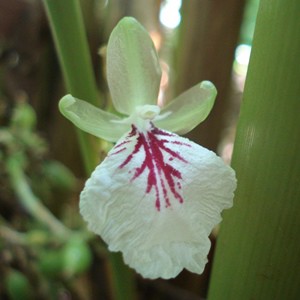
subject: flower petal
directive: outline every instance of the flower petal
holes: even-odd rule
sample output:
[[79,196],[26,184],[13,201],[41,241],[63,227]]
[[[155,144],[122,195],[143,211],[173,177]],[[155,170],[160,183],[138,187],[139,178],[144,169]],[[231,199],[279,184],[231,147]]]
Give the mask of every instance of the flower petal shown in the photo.
[[122,251],[125,262],[146,278],[173,278],[184,268],[196,273],[202,273],[207,260],[210,243],[208,236],[215,225],[221,221],[221,211],[232,206],[233,193],[236,186],[235,172],[212,152],[186,139],[165,131],[153,127],[147,132],[140,132],[133,126],[132,131],[124,136],[109,153],[106,159],[96,169],[86,183],[80,199],[80,210],[83,217],[88,223],[89,229],[100,235],[109,246],[110,251]]
[[66,95],[60,100],[59,104],[59,108],[62,114],[68,119],[75,125],[82,130],[98,137],[112,142],[116,142],[125,132],[129,130],[129,125],[119,123],[122,119],[113,114],[104,111],[88,103],[88,102],[77,99],[70,95]]
[[217,91],[215,87],[212,82],[206,81],[202,81],[201,83],[196,85],[177,97],[172,101],[165,107],[161,110],[161,115],[166,115],[166,117],[157,120],[153,123],[159,127],[180,134],[184,134],[190,131],[194,128],[200,123],[206,119],[212,108],[217,94]]
[[156,104],[159,88],[161,75],[161,71],[156,51],[150,37],[144,28],[132,17],[124,17],[117,25],[112,32],[110,36],[107,48],[107,75],[109,88],[115,108],[120,112],[129,115],[134,112],[135,107],[146,104]]

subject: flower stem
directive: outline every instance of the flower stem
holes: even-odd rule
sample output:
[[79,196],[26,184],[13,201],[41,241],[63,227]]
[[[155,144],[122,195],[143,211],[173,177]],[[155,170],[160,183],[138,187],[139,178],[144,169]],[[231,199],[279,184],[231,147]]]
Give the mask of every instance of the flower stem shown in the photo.
[[[88,47],[79,1],[75,0],[43,0],[46,9],[58,55],[67,89],[73,96],[87,101],[97,106],[99,98]],[[89,135],[78,130],[78,138],[83,158],[86,171],[89,175],[99,160],[97,156],[96,145],[95,139]]]
[[113,289],[113,297],[114,299],[123,300],[132,300],[136,299],[135,292],[135,287],[133,283],[134,281],[134,275],[132,270],[128,269],[128,267],[124,266],[124,264],[122,256],[120,253],[110,253],[109,258],[110,256],[110,261],[112,273],[111,275],[112,277],[112,281],[114,285],[118,287],[117,289]]
[[22,205],[26,210],[29,213],[37,220],[43,224],[46,224],[49,229],[57,236],[64,238],[68,237],[71,233],[69,229],[67,228],[54,216],[50,212],[33,193],[27,182],[26,177],[24,173],[20,162],[17,155],[12,155],[7,159],[6,163],[6,167],[12,186],[18,197]]

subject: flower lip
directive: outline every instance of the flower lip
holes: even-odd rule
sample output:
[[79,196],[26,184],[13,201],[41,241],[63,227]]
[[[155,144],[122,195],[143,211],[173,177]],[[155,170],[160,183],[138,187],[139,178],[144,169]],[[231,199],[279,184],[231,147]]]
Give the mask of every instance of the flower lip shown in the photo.
[[[236,186],[234,171],[212,152],[186,139],[169,132],[153,127],[144,132],[134,125],[132,131],[123,136],[109,153],[103,163],[96,168],[80,196],[80,210],[83,217],[88,223],[88,228],[100,235],[109,246],[109,251],[122,251],[125,262],[132,267],[144,277],[154,279],[159,277],[167,279],[175,277],[183,268],[196,273],[201,274],[207,261],[207,256],[210,246],[209,235],[213,227],[221,221],[221,211],[232,206],[233,192]],[[140,118],[142,124],[151,122]]]

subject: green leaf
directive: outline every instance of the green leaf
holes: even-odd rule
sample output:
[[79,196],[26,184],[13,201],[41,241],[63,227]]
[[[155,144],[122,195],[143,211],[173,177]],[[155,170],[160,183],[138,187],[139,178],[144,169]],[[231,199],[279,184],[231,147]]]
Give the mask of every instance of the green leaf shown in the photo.
[[[95,105],[99,99],[99,95],[93,70],[92,61],[90,56],[86,33],[79,0],[43,0],[44,5],[48,18],[53,37],[68,93],[71,93],[75,96],[85,100]],[[89,174],[94,168],[98,161],[97,151],[95,151],[95,138],[87,135],[83,132],[77,130],[77,135],[86,173]]]

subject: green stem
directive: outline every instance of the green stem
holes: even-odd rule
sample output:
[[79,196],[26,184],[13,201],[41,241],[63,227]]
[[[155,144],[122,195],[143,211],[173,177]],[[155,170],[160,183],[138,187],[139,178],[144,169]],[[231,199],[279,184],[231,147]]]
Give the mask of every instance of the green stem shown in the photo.
[[233,158],[233,167],[237,170],[238,186],[233,208],[226,212],[218,240],[208,300],[263,299],[298,299],[300,294],[300,241],[299,236],[300,220],[299,216],[300,206],[300,141],[299,137],[300,119],[300,87],[299,83],[300,73],[299,61],[300,45],[300,2],[296,0],[261,0],[257,19],[252,52],[238,128]]
[[[68,91],[75,97],[85,100],[95,105],[99,105],[98,100],[98,93],[89,52],[87,40],[80,8],[80,3],[76,0],[43,0],[46,9],[60,62]],[[90,174],[99,160],[95,146],[95,142],[94,138],[78,130],[78,137],[87,174]]]
[[117,289],[113,289],[113,297],[114,299],[123,300],[132,300],[136,299],[135,292],[135,287],[133,283],[134,281],[134,275],[132,270],[128,269],[124,264],[122,256],[120,253],[110,253],[110,261],[112,274],[111,274],[114,285],[118,287]]
[[28,213],[29,213],[37,220],[42,224],[46,224],[51,231],[57,236],[64,238],[68,237],[70,235],[70,231],[54,216],[50,212],[46,207],[42,205],[40,200],[34,195],[28,184],[20,162],[16,155],[12,155],[7,159],[6,163],[6,167],[12,186],[18,197],[21,203]]
[[7,240],[11,243],[22,245],[25,245],[26,243],[26,238],[23,233],[21,233],[12,229],[9,227],[4,225],[0,225],[0,237],[5,240]]
[[[43,0],[44,4],[46,8],[52,31],[58,54],[63,71],[64,77],[69,91],[74,96],[88,101],[93,104],[96,104],[98,95],[89,54],[87,41],[84,28],[79,1],[77,0]],[[131,271],[124,264],[120,259],[119,254],[111,254],[110,259],[111,265],[113,289],[115,293],[115,299],[134,299],[134,282]],[[87,173],[89,175],[94,168],[98,160],[97,155],[98,151],[95,149],[93,140],[80,131],[78,137],[80,144],[82,153]]]

